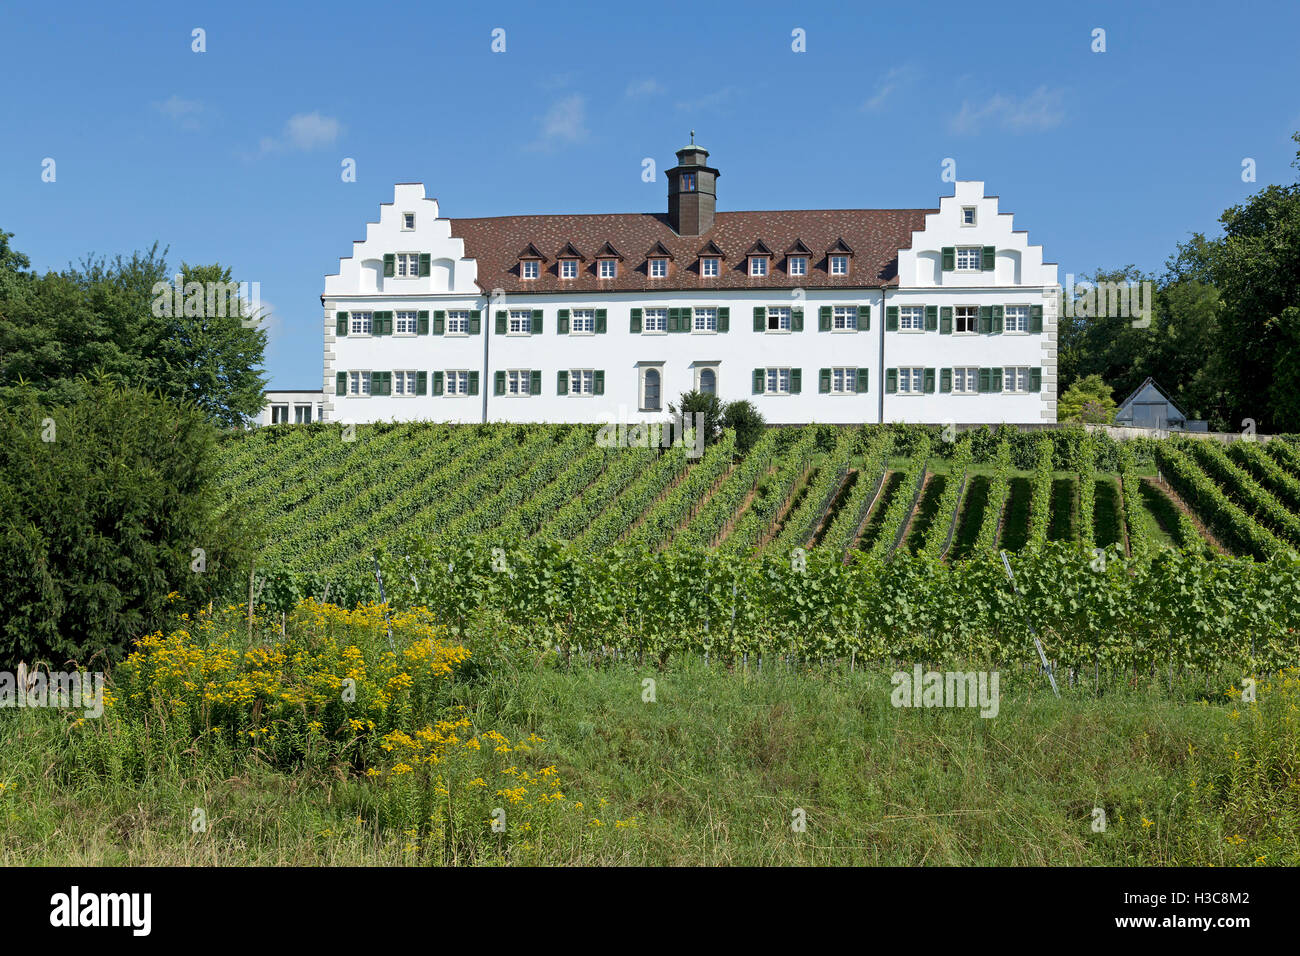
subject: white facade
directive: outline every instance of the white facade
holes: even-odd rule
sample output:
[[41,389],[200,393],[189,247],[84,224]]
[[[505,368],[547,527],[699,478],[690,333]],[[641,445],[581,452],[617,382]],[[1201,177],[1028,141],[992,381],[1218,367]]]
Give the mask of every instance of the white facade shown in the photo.
[[[862,287],[750,288],[689,288],[684,270],[672,288],[596,291],[501,292],[479,277],[479,266],[420,184],[398,184],[393,199],[324,284],[324,413],[327,420],[358,423],[391,420],[563,422],[662,421],[669,403],[710,377],[721,400],[750,399],[770,423],[902,421],[976,423],[1055,421],[1056,415],[1056,352],[1057,268],[1048,263],[978,182],[960,182],[897,253],[897,285],[864,277]],[[712,321],[728,328],[678,332],[650,330],[647,309],[720,309]],[[802,310],[802,330],[756,331],[755,308]],[[969,369],[996,369],[1004,384],[1001,391],[961,392]],[[860,315],[865,329],[826,329],[825,309]],[[598,314],[603,331],[578,330],[580,309]],[[1022,307],[1041,324],[1041,331],[1015,331]],[[935,317],[916,331],[906,328],[916,306]],[[865,387],[847,386],[843,369],[865,370]],[[981,331],[980,316],[1000,318],[1003,332]],[[625,270],[642,262],[639,249],[622,249]],[[512,394],[515,384],[540,384],[540,394]],[[823,392],[823,378],[831,378],[851,393]],[[590,371],[591,393],[573,394],[572,382],[587,380]],[[477,384],[476,394],[453,394],[454,383]],[[456,313],[469,313],[469,331],[457,329]],[[972,261],[969,249],[980,250],[980,268],[961,269]],[[647,402],[657,373],[658,409]],[[763,369],[763,394],[755,394],[757,369]],[[390,332],[374,314],[395,316]],[[568,373],[569,393],[561,395],[560,372]],[[1011,392],[1007,384],[1037,387],[1037,391]],[[766,369],[799,370],[799,375],[767,374]],[[944,249],[951,250],[953,269],[944,269]],[[782,394],[767,394],[769,376]],[[964,331],[971,308],[976,330]],[[559,332],[562,315],[569,320],[569,332]],[[506,377],[506,394],[495,394]]]
[[323,420],[324,408],[324,393],[320,391],[280,390],[272,390],[265,393],[266,404],[258,420],[259,425],[286,424],[303,424]]

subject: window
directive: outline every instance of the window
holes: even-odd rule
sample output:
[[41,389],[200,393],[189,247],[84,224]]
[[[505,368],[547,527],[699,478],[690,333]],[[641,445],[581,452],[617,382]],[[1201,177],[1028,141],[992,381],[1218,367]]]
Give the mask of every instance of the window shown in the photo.
[[393,374],[393,394],[401,396],[412,396],[416,394],[416,371],[395,371]]
[[835,306],[832,311],[833,330],[857,330],[857,306]]
[[693,320],[694,318],[693,331],[698,332],[717,332],[718,309],[714,307],[696,307],[694,311]]
[[978,246],[958,247],[956,251],[956,270],[961,271],[980,271],[982,267],[982,248]]
[[573,369],[569,373],[569,394],[576,395],[594,395],[594,371]]
[[469,391],[469,372],[465,370],[448,370],[445,374],[445,393],[449,395],[467,395]]
[[717,377],[716,370],[712,368],[701,368],[699,375],[699,382],[698,386],[700,393],[713,395],[717,393]]
[[295,423],[301,424],[310,423],[312,420],[312,405],[295,405]]
[[367,371],[354,371],[349,373],[349,395],[361,395],[366,396],[370,395],[371,389],[370,373]]
[[284,424],[288,422],[288,405],[271,405],[272,419],[272,424]]
[[523,309],[525,310],[509,310],[508,331],[511,334],[530,334],[531,330],[531,310]]
[[560,277],[563,279],[573,279],[577,277],[578,271],[578,263],[576,259],[563,259],[560,264]]
[[506,372],[507,386],[507,394],[513,396],[530,394],[530,370],[510,370]]
[[647,332],[665,332],[667,325],[667,308],[646,308],[643,313],[643,330]]
[[788,265],[788,271],[790,276],[805,276],[807,273],[807,257],[803,256],[794,256],[789,258]]
[[408,212],[403,214],[403,231],[409,231],[415,229],[415,214]]
[[831,368],[831,394],[857,394],[857,367],[852,368]]
[[790,395],[790,368],[766,368],[766,383],[765,394],[776,395]]
[[395,334],[415,334],[417,331],[417,313],[413,311],[400,311],[394,313],[394,330]]
[[521,277],[526,280],[534,280],[539,277],[540,265],[538,261],[534,260],[526,260],[521,263]]
[[685,191],[696,191],[696,173],[686,173],[682,175],[682,189]]
[[470,314],[468,310],[459,310],[446,312],[446,323],[445,330],[447,334],[468,334]]
[[595,311],[590,309],[576,309],[571,311],[570,330],[571,334],[591,334],[595,332]]
[[1003,391],[1013,393],[1027,393],[1029,389],[1029,367],[1005,367],[1003,377]]
[[902,306],[899,311],[899,331],[922,331],[924,326],[924,306]]
[[398,253],[395,257],[395,275],[398,277],[417,277],[419,272],[419,253]]
[[767,307],[767,331],[791,331],[791,307]]
[[848,256],[842,255],[834,255],[830,257],[830,275],[848,275]]
[[764,256],[751,256],[749,262],[750,266],[749,273],[750,277],[765,277],[768,273],[768,259]]
[[652,411],[658,411],[661,407],[660,401],[661,377],[659,369],[655,368],[646,368],[643,374],[643,410]]
[[917,367],[913,368],[898,368],[898,392],[904,394],[922,394],[923,368]]
[[976,207],[970,206],[962,207],[962,217],[961,222],[963,226],[972,226],[976,225]]
[[662,258],[657,258],[649,260],[649,274],[650,278],[664,278],[667,274],[667,260]]
[[599,261],[599,279],[612,279],[616,277],[617,271],[617,260],[611,259],[603,259]]
[[352,335],[365,334],[370,334],[372,330],[373,312],[351,312],[349,319],[349,332]]
[[717,277],[719,273],[720,260],[715,257],[701,258],[701,275],[704,277]]
[[974,394],[978,392],[978,367],[960,367],[952,369],[952,389],[954,393],[963,394]]
[[954,308],[954,333],[976,333],[978,328],[978,306],[959,306]]
[[1004,331],[1009,332],[1029,332],[1029,306],[1006,306],[1004,312]]

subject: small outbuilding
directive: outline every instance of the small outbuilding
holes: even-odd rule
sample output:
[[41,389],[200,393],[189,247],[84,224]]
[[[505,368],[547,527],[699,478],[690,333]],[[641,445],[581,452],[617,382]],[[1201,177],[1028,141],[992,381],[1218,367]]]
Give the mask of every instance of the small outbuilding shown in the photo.
[[1189,421],[1184,413],[1180,410],[1151,377],[1147,377],[1145,381],[1119,405],[1114,421],[1117,426],[1172,430],[1206,431],[1206,423],[1201,421]]

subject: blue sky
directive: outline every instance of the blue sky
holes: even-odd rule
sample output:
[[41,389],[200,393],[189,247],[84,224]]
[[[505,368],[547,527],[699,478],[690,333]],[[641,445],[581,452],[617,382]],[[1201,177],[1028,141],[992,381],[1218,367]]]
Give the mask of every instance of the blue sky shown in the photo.
[[[663,174],[692,127],[720,170],[719,209],[931,207],[952,188],[940,180],[942,160],[952,157],[960,179],[982,179],[1064,275],[1132,263],[1154,271],[1192,230],[1215,232],[1219,213],[1268,182],[1294,182],[1292,132],[1300,128],[1300,3],[958,3],[890,4],[544,3],[513,4],[248,3],[111,5],[74,0],[56,5],[9,3],[0,12],[0,65],[7,94],[0,102],[0,225],[41,270],[163,243],[173,264],[221,262],[260,287],[274,314],[267,364],[271,387],[320,387],[322,283],[400,181],[423,181],[447,217],[527,213],[659,211],[666,206]],[[642,158],[653,157],[661,176],[651,185],[640,178]],[[340,181],[343,158],[356,159],[357,182]],[[1242,182],[1242,160],[1256,161],[1258,183]],[[191,51],[193,28],[206,30],[206,53]],[[1091,52],[1093,29],[1105,29],[1106,53]],[[493,29],[505,29],[506,52],[491,52]],[[56,161],[56,182],[41,182],[42,161]],[[806,30],[806,52],[791,51],[795,28]]]

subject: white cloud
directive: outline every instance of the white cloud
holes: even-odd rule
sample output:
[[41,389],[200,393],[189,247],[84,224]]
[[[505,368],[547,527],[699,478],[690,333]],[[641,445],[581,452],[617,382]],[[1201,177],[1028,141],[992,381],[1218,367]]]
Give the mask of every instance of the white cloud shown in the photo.
[[155,108],[174,122],[183,129],[198,129],[200,125],[197,115],[202,112],[203,108],[201,102],[183,99],[176,93],[163,102],[154,104]]
[[549,151],[563,145],[579,143],[587,139],[589,132],[586,127],[586,100],[581,94],[573,94],[554,102],[541,119],[541,129],[537,139],[529,145],[531,149]]
[[958,114],[950,120],[950,131],[956,134],[973,134],[991,124],[1005,131],[1016,133],[1051,129],[1062,124],[1065,115],[1062,91],[1041,86],[1023,99],[997,94],[981,104],[974,105],[964,100]]
[[643,96],[651,96],[665,92],[665,89],[659,82],[652,78],[648,78],[642,81],[629,83],[625,92],[625,96],[629,98],[635,98]]
[[910,66],[892,67],[877,83],[875,92],[863,105],[863,110],[874,111],[880,109],[891,95],[911,82],[916,72],[914,68]]
[[687,111],[702,111],[718,109],[728,104],[736,91],[736,87],[728,86],[709,93],[705,93],[689,101],[680,101],[675,104],[678,110]]
[[316,110],[310,113],[296,114],[289,119],[279,137],[263,137],[260,143],[260,148],[263,153],[293,149],[306,151],[331,145],[338,139],[342,132],[342,124],[335,118],[323,115]]

